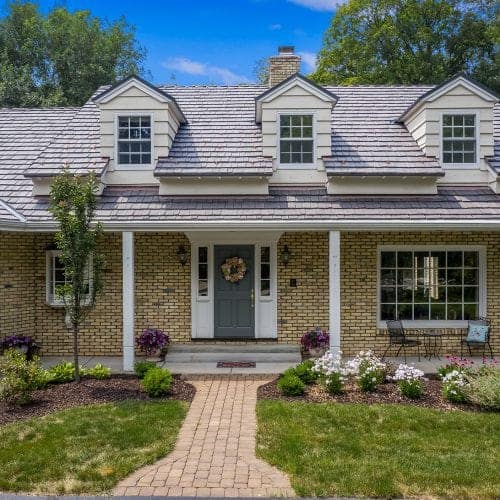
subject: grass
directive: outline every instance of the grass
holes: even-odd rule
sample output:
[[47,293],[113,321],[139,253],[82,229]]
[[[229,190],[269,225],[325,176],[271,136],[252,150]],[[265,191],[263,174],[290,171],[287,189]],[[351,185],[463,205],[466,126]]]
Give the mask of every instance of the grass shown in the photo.
[[147,402],[128,401],[119,403],[80,407],[54,413],[44,417],[0,426],[0,491],[55,494],[72,493],[102,493],[108,491],[120,480],[138,468],[154,461],[167,454],[173,449],[178,432],[187,411],[187,404],[179,401]]
[[382,497],[423,496],[454,498],[498,498],[500,491],[500,413],[445,412],[405,405],[323,404],[262,400],[257,405],[258,425],[257,453],[260,457],[288,473],[297,494],[301,496],[378,496]]

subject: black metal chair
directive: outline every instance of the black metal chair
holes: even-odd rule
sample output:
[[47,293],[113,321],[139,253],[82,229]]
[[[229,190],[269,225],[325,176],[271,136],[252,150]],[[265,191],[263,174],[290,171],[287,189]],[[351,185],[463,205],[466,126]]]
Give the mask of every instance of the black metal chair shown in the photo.
[[[486,318],[480,318],[475,320],[469,320],[467,329],[464,332],[461,339],[461,351],[460,356],[463,360],[463,353],[464,345],[466,345],[468,349],[470,357],[472,353],[471,347],[483,347],[483,360],[486,353],[486,346],[488,346],[490,353],[491,360],[493,357],[493,351],[491,346],[490,339],[491,328],[490,321]],[[471,326],[475,326],[473,325],[487,326],[488,330],[486,334],[484,342],[480,341],[467,340]]]
[[406,347],[417,347],[418,358],[419,362],[421,360],[420,353],[420,347],[422,343],[420,340],[408,338],[406,334],[401,320],[389,320],[386,321],[389,340],[389,344],[382,357],[384,359],[387,353],[392,346],[400,346],[395,356],[397,357],[402,349],[404,355],[405,363],[407,362],[406,353]]

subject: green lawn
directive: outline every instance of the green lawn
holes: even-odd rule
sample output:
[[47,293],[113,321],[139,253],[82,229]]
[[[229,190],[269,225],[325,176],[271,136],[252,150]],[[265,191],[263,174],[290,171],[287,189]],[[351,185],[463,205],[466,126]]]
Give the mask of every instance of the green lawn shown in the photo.
[[187,404],[179,401],[144,402],[129,401],[120,403],[80,407],[54,413],[45,417],[0,426],[0,491],[10,492],[57,493],[99,493],[108,491],[121,479],[140,467],[168,454],[173,448],[180,427],[187,411]]
[[406,405],[329,404],[297,403],[263,400],[258,403],[258,456],[288,473],[297,494],[303,496],[352,495],[385,497],[423,495],[451,498],[500,498],[500,413],[443,412]]

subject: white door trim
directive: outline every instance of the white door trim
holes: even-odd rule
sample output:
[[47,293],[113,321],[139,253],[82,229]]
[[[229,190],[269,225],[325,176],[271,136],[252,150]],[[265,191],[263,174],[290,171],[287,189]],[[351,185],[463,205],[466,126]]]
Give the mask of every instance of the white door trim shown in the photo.
[[[277,338],[277,244],[282,232],[194,232],[185,234],[191,242],[191,314],[192,338],[214,338],[214,246],[227,244],[237,245],[242,244],[255,245],[255,271],[254,275],[255,305],[255,338]],[[271,255],[271,296],[260,297],[260,250],[261,246],[269,246]],[[200,247],[207,247],[208,253],[208,296],[198,296],[198,252]]]

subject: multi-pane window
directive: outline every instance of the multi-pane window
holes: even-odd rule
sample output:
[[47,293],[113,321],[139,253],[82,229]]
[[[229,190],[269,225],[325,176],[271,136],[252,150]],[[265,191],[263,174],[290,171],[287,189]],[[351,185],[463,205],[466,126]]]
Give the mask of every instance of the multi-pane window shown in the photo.
[[280,115],[280,164],[313,164],[313,115]]
[[270,296],[271,292],[270,285],[270,270],[271,266],[270,257],[270,247],[266,246],[262,246],[260,250],[260,292],[261,296]]
[[151,116],[118,116],[118,165],[151,165]]
[[[56,250],[47,251],[46,263],[47,267],[46,272],[46,292],[47,302],[52,305],[62,305],[64,301],[59,292],[61,286],[67,284],[67,278],[65,272],[65,267],[60,258],[60,252]],[[86,267],[86,272],[87,276],[85,282],[86,292],[85,303],[90,299],[91,273],[91,265],[90,262]]]
[[443,144],[443,164],[472,164],[476,163],[476,116],[473,114],[463,114],[455,115],[443,115],[443,126],[442,130]]
[[198,296],[203,297],[208,296],[208,247],[199,247],[198,250]]
[[407,320],[466,320],[478,318],[480,309],[480,259],[478,251],[460,250],[430,250],[421,251],[400,250],[396,251],[382,251],[380,263],[380,320],[398,319]]

